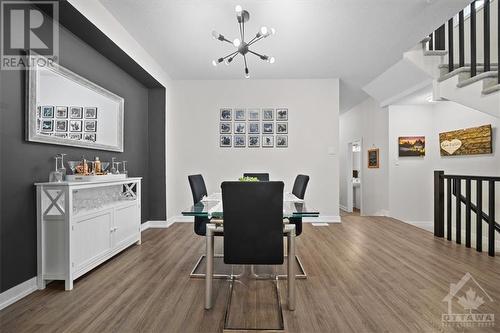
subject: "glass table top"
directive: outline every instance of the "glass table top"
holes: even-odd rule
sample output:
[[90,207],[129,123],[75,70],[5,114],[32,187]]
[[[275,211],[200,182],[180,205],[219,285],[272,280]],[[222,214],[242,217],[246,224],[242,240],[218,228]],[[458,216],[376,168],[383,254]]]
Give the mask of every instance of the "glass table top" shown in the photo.
[[[182,215],[187,216],[214,218],[223,218],[223,210],[221,197],[220,193],[214,193],[207,198],[190,207],[186,210],[182,211]],[[284,194],[283,211],[283,218],[318,217],[319,215],[319,211],[309,208],[304,201],[297,198],[291,194]]]

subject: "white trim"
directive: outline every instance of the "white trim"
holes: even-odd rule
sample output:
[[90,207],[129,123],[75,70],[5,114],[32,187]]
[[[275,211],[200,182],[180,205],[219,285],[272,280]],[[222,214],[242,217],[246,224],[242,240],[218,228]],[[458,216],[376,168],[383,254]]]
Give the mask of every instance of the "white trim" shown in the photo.
[[337,215],[336,216],[332,215],[332,216],[321,215],[321,213],[319,217],[306,217],[302,218],[303,223],[341,223],[341,217]]
[[344,211],[347,212],[348,212],[348,210],[346,206],[339,203],[339,208]]
[[433,80],[432,79],[428,79],[424,81],[407,89],[400,93],[394,96],[388,98],[380,103],[380,107],[386,107],[390,105],[396,104],[402,99],[413,93],[433,84]]
[[434,225],[433,221],[401,221],[403,222],[414,226],[425,230],[431,232],[433,232]]
[[1,310],[21,299],[25,297],[38,289],[37,286],[37,281],[36,276],[30,279],[7,290],[0,294],[0,310]]
[[174,223],[168,220],[167,221],[161,220],[153,220],[151,221],[147,221],[141,224],[141,232],[152,228],[168,228]]
[[380,216],[389,217],[389,211],[384,209],[382,209],[378,211],[373,214],[372,216]]

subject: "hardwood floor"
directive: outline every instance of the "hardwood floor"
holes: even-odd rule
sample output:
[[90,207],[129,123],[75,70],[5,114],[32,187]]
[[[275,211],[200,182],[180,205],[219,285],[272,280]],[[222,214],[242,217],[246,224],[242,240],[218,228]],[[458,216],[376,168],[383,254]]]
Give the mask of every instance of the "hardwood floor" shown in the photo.
[[[303,234],[297,239],[297,250],[308,274],[308,280],[297,280],[297,311],[289,312],[285,307],[286,281],[279,282],[282,298],[286,332],[415,332],[464,331],[460,328],[442,327],[440,316],[448,310],[443,298],[449,293],[450,282],[457,283],[468,271],[494,301],[481,294],[485,303],[476,312],[494,314],[497,319],[496,328],[480,328],[481,332],[500,330],[500,259],[435,237],[431,233],[389,218],[345,215],[342,224],[332,224],[327,227],[315,227],[306,223]],[[151,229],[144,232],[142,245],[133,247],[76,281],[74,290],[65,293],[63,283],[55,282],[42,291],[37,291],[0,312],[0,332],[221,332],[229,282],[215,279],[214,288],[215,305],[211,311],[204,311],[204,281],[187,277],[204,248],[204,239],[193,234],[191,224],[178,223],[167,229]],[[458,302],[453,309],[464,311]]]

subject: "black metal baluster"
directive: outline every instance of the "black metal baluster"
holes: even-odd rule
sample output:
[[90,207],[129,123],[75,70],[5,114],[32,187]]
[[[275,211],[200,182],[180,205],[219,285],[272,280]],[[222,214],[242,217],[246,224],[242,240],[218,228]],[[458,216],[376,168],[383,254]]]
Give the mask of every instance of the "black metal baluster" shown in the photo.
[[476,185],[476,249],[478,252],[482,252],[482,222],[483,224],[482,217],[482,182],[481,180],[477,180]]
[[488,223],[488,252],[489,256],[495,256],[495,181],[490,179],[489,184],[489,188],[488,205],[489,207],[488,212],[489,216]]
[[435,50],[445,50],[446,44],[446,40],[445,42],[446,36],[446,31],[444,23],[443,25],[438,28],[435,33]]
[[471,70],[470,74],[471,78],[476,76],[477,74],[477,50],[476,27],[476,1],[473,1],[470,6],[470,35],[471,57]]
[[448,22],[448,60],[449,64],[448,69],[451,73],[454,69],[454,39],[453,32],[454,28],[453,19],[452,17]]
[[456,242],[457,244],[461,244],[461,198],[460,200],[461,192],[461,179],[457,178],[455,179],[456,205]]
[[434,49],[434,41],[433,34],[435,33],[432,33],[429,35],[430,39],[428,46],[429,44],[429,51],[435,50]]
[[444,171],[434,171],[434,235],[437,237],[444,237]]
[[466,240],[466,247],[470,248],[471,246],[471,179],[466,179],[466,222],[465,220],[466,226],[466,236],[465,234]]
[[484,72],[490,71],[491,67],[490,52],[490,0],[485,0],[484,3],[483,9],[484,25]]
[[464,22],[464,13],[462,9],[459,14],[459,68],[461,68],[465,66],[465,43]]
[[451,241],[452,239],[452,186],[452,182],[451,178],[448,178],[447,181],[447,239]]

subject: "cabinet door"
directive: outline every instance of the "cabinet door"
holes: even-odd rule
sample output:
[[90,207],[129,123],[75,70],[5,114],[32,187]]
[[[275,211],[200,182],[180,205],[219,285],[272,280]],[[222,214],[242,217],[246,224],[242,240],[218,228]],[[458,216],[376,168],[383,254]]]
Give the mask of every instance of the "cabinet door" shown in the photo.
[[74,268],[77,270],[84,268],[99,260],[109,252],[112,246],[111,239],[111,232],[113,217],[113,212],[110,210],[103,212],[99,212],[98,214],[86,216],[76,220],[74,226],[73,233],[73,248]]
[[129,244],[133,242],[138,240],[140,230],[139,209],[136,203],[132,204],[132,205],[124,207],[120,207],[115,209],[115,220],[113,237],[114,239],[114,248]]

